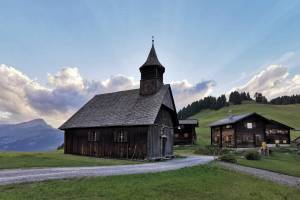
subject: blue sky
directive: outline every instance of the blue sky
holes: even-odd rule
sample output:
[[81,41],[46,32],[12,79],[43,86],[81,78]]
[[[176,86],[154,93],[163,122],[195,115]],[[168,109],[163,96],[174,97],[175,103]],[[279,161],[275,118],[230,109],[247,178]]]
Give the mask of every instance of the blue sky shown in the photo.
[[138,67],[144,62],[150,49],[152,35],[155,35],[155,46],[160,60],[166,68],[165,78],[166,82],[186,80],[193,85],[206,81],[212,81],[216,84],[210,94],[217,95],[227,92],[233,88],[243,85],[269,65],[284,65],[287,69],[289,76],[300,74],[299,60],[300,46],[300,1],[285,0],[277,1],[273,0],[241,1],[236,0],[226,1],[193,1],[189,0],[185,1],[166,0],[162,1],[96,1],[90,0],[80,1],[67,0],[39,1],[0,0],[0,64],[11,66],[41,84],[48,84],[47,73],[55,74],[64,67],[76,67],[85,80],[107,80],[110,76],[120,74],[131,77],[138,81],[139,75]]

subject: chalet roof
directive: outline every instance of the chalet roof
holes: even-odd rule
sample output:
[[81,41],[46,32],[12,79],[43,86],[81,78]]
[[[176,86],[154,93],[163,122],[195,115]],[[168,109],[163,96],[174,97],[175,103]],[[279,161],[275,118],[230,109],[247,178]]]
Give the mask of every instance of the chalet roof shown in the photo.
[[226,118],[221,119],[212,123],[209,125],[210,127],[215,126],[230,124],[236,123],[237,122],[241,120],[254,114],[256,113],[246,113],[248,114],[236,115],[232,115]]
[[[166,84],[168,85],[163,85],[161,89],[157,93],[150,95],[145,96],[141,95],[139,89],[130,90],[111,93],[102,94],[94,96],[92,99],[59,128],[60,129],[80,128],[95,127],[122,126],[147,125],[153,124],[157,116],[161,106],[164,105],[164,99],[169,90],[172,96],[170,85]],[[175,106],[174,109],[170,108],[176,116],[176,111]]]
[[179,125],[198,125],[198,120],[196,119],[187,119],[183,120],[179,120]]
[[272,124],[275,124],[286,127],[290,129],[295,129],[291,127],[287,125],[286,125],[274,120],[265,118],[265,117],[254,112],[252,113],[248,113],[240,115],[232,115],[228,117],[214,122],[209,125],[210,127],[223,125],[232,124],[233,124],[246,118],[250,116],[256,115]]
[[272,124],[276,124],[280,126],[283,126],[287,128],[295,130],[294,129],[294,128],[279,122],[271,119],[269,119],[269,122]]
[[163,69],[163,70],[165,69],[163,65],[159,62],[154,46],[154,44],[152,44],[152,46],[146,61],[140,68],[141,69],[151,66],[157,66]]

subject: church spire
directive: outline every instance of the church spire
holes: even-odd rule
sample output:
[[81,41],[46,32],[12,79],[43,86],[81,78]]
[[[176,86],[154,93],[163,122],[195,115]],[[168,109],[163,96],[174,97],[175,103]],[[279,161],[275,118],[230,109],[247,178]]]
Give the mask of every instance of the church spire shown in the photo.
[[154,36],[152,36],[152,46],[149,53],[146,61],[140,68],[141,69],[146,67],[147,66],[158,66],[158,67],[163,69],[164,71],[164,67],[159,61],[155,50],[154,43]]
[[159,62],[154,46],[154,38],[152,35],[152,46],[146,61],[143,65],[139,68],[141,73],[140,88],[140,94],[143,95],[150,95],[155,93],[160,90],[163,84],[163,75],[165,71],[165,69],[163,65]]

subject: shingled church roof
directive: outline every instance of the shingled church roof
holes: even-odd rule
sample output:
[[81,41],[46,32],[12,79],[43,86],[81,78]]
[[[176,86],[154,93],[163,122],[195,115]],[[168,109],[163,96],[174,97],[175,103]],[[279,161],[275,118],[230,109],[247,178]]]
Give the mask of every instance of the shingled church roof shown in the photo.
[[94,96],[92,99],[59,128],[60,129],[80,128],[97,127],[122,126],[147,125],[155,124],[154,123],[157,116],[161,106],[164,105],[173,111],[176,116],[176,109],[173,101],[171,106],[167,104],[169,103],[165,103],[168,93],[172,95],[171,89],[169,84],[166,85],[163,85],[161,89],[157,93],[150,95],[145,96],[141,95],[139,89],[130,90],[111,93],[102,94]]

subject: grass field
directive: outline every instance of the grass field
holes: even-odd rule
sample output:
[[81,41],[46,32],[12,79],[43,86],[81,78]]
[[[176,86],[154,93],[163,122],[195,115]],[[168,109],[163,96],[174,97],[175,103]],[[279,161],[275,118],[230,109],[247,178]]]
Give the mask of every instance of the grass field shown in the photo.
[[[270,105],[250,103],[246,103],[239,105],[232,105],[228,107],[223,108],[217,111],[207,110],[202,111],[191,118],[195,118],[199,120],[199,128],[197,128],[198,138],[198,144],[202,145],[206,145],[210,144],[210,130],[208,126],[211,123],[222,118],[226,117],[230,114],[243,114],[247,113],[256,112],[268,118],[276,120],[295,128],[300,128],[300,104],[284,105]],[[296,136],[300,136],[300,132],[291,131],[291,136],[293,140]]]
[[8,152],[0,152],[0,169],[22,168],[41,167],[59,167],[66,166],[64,167],[79,166],[99,166],[110,165],[131,164],[138,163],[138,162],[122,160],[108,159],[103,159],[83,156],[67,155],[63,154],[63,151],[55,151],[53,152],[34,153]]
[[128,199],[132,200],[139,199],[157,199],[161,200],[168,199],[182,199],[189,200],[208,199],[212,200],[217,199],[227,200],[241,199],[245,200],[256,199],[270,199],[274,200],[289,199],[299,199],[300,193],[299,189],[292,188],[257,179],[251,176],[229,171],[212,165],[204,165],[173,171],[153,174],[133,175],[106,177],[72,179],[70,180],[60,180],[18,185],[0,186],[0,199],[6,200],[29,199],[31,200],[40,199]]
[[237,159],[238,163],[238,164],[262,169],[266,169],[272,171],[289,175],[293,176],[297,176],[300,177],[300,155],[296,154],[297,153],[285,152],[275,152],[270,155],[271,156],[265,157],[264,157],[260,160],[248,160],[244,158],[241,158],[241,157]]

